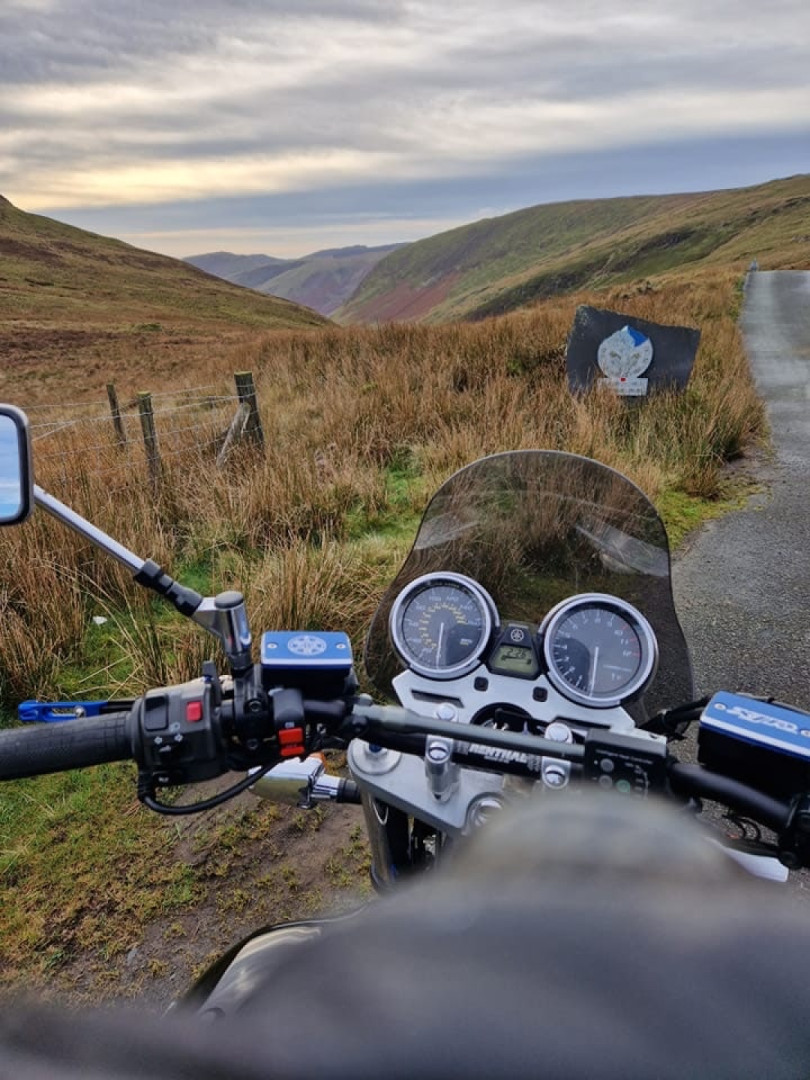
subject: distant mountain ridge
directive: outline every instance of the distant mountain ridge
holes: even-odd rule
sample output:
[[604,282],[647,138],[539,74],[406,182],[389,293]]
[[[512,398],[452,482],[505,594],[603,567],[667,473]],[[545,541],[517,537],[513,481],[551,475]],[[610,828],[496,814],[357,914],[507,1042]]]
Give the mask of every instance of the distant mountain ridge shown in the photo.
[[318,251],[298,259],[281,259],[263,255],[240,255],[227,252],[217,252],[187,257],[184,261],[215,276],[262,293],[286,299],[313,309],[323,315],[329,316],[347,301],[378,262],[404,245],[392,244],[376,247],[360,245]]
[[741,189],[660,196],[643,196],[540,205],[457,228],[414,243],[386,257],[369,273],[353,296],[333,316],[341,323],[371,323],[383,321],[440,322],[502,314],[557,294],[586,289],[595,290],[688,267],[712,264],[745,264],[757,257],[760,267],[810,267],[810,174]]
[[183,260],[212,275],[230,280],[230,275],[244,273],[276,263],[280,265],[285,264],[286,260],[274,258],[263,254],[249,255],[238,255],[223,251],[218,251]]

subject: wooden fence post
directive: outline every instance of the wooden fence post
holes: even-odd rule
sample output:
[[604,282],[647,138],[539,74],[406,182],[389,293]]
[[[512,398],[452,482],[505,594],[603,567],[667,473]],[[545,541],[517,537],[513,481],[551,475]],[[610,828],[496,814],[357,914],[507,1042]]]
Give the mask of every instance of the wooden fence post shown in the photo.
[[120,411],[115,385],[109,382],[106,387],[115,431],[118,443],[121,448],[125,447],[127,442]]
[[244,430],[245,437],[251,440],[259,448],[264,449],[264,436],[258,409],[254,380],[252,372],[240,372],[234,374],[237,393],[240,404],[246,404],[248,408],[248,415]]
[[137,396],[139,412],[145,447],[148,467],[153,486],[157,490],[160,481],[161,467],[158,444],[151,398],[151,392],[139,392]]
[[237,411],[228,429],[221,447],[217,455],[216,461],[217,467],[222,467],[227,457],[234,442],[243,435],[249,416],[249,408],[246,402],[242,402],[238,407]]

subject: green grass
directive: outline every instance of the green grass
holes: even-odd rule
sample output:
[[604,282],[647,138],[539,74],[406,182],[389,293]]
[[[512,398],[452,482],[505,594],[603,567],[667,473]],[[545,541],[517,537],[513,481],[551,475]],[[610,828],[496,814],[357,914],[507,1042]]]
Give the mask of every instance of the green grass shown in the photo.
[[680,490],[670,489],[663,491],[656,501],[656,507],[666,527],[671,550],[675,551],[689,535],[708,521],[718,518],[743,507],[747,499],[756,490],[747,479],[725,484],[720,498],[710,499],[690,495]]
[[134,798],[134,767],[113,765],[4,784],[0,806],[0,905],[2,912],[0,985],[13,982],[22,970],[42,974],[62,964],[80,950],[103,950],[108,956],[126,950],[139,941],[143,924],[154,918],[192,905],[199,893],[188,867],[158,855],[166,846],[171,827],[160,819],[141,813]]

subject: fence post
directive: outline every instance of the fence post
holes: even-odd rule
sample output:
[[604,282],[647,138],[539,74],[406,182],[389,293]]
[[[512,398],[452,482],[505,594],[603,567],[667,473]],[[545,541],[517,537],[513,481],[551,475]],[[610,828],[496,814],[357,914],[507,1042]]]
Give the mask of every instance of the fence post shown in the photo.
[[249,414],[248,404],[244,402],[238,406],[237,411],[226,433],[221,447],[217,455],[216,461],[217,467],[222,467],[235,440],[241,437],[244,433]]
[[137,397],[148,467],[153,486],[156,490],[159,485],[161,466],[151,396],[150,392],[139,392]]
[[239,402],[248,405],[248,415],[244,430],[245,437],[251,440],[257,446],[263,450],[265,445],[263,431],[259,414],[254,381],[252,372],[239,372],[234,374],[235,381]]
[[118,443],[121,448],[125,447],[127,442],[120,411],[119,403],[114,383],[108,383],[106,387],[115,431]]

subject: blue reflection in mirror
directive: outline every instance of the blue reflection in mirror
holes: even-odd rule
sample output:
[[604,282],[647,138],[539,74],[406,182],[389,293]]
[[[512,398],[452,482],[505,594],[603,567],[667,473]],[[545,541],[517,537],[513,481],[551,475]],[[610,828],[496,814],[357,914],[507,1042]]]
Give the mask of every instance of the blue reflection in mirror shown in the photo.
[[20,449],[20,435],[17,426],[11,416],[0,416],[0,521],[9,521],[16,520],[22,512],[23,505],[22,463]]
[[0,405],[0,526],[15,524],[24,520],[31,511],[34,500],[33,479],[31,465],[31,444],[27,417],[20,409],[10,405]]

